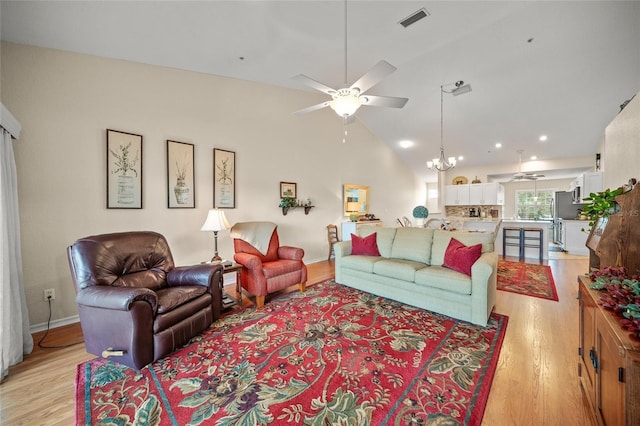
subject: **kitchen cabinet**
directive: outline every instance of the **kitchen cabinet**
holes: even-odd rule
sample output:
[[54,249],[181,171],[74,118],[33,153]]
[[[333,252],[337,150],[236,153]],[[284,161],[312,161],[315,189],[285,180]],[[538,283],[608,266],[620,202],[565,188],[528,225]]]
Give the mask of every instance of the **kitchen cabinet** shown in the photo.
[[469,205],[500,205],[504,204],[504,187],[498,183],[493,182],[489,183],[469,184]]
[[562,222],[562,249],[570,254],[589,256],[589,251],[586,245],[586,241],[588,237],[590,228],[588,224],[589,222],[585,220],[571,220],[563,219]]
[[580,192],[583,204],[590,202],[583,199],[586,198],[592,193],[597,193],[603,191],[603,177],[601,172],[593,172],[591,173],[585,173],[582,175],[581,182],[582,186]]
[[600,291],[589,288],[591,282],[587,276],[580,276],[578,293],[579,307],[579,344],[578,353],[579,357],[578,370],[579,382],[597,424],[611,426],[636,424],[640,416],[640,342],[632,337],[629,332],[621,327],[618,317],[598,304]]
[[445,185],[445,205],[469,205],[469,189],[470,185],[466,184],[461,185]]

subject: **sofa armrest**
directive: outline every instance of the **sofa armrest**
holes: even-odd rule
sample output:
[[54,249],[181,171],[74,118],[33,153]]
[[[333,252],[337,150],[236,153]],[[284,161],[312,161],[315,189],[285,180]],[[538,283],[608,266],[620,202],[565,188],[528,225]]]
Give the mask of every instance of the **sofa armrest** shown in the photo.
[[335,258],[338,259],[336,258],[347,256],[351,254],[351,247],[352,249],[351,241],[340,241],[342,242],[335,243],[334,246],[334,250]]
[[472,301],[472,322],[478,324],[486,324],[489,316],[495,304],[497,289],[497,274],[498,254],[495,252],[488,252],[482,254],[480,258],[474,263],[471,270],[472,286],[472,291],[471,295]]
[[155,292],[146,288],[124,287],[98,286],[93,286],[82,289],[76,294],[76,301],[78,305],[94,308],[107,309],[125,311],[130,310],[133,303],[137,301],[145,301],[150,304],[153,312],[156,312],[158,300]]
[[192,285],[211,286],[216,287],[218,283],[212,281],[217,272],[222,273],[224,267],[220,264],[209,264],[204,264],[188,266],[176,267],[167,274],[166,280],[169,287],[174,287],[188,285]]
[[303,261],[304,254],[304,250],[301,248],[289,246],[280,246],[278,249],[278,257],[282,259],[295,260]]

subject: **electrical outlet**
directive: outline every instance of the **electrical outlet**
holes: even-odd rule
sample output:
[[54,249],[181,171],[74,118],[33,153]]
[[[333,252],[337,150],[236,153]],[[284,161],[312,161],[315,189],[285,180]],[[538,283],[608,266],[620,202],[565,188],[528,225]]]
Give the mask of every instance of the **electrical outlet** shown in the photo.
[[49,289],[45,289],[44,292],[44,299],[45,301],[54,300],[55,298],[55,289],[51,288]]

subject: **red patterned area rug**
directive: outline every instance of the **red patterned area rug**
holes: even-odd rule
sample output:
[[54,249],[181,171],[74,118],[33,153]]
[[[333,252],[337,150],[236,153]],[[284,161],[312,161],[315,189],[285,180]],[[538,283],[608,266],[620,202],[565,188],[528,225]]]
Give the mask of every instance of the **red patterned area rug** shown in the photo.
[[551,269],[548,265],[531,264],[509,261],[500,259],[498,263],[497,282],[497,286],[498,290],[506,291],[550,300],[559,301]]
[[486,328],[408,306],[327,281],[308,288],[306,293],[288,293],[272,298],[262,310],[247,309],[226,315],[182,349],[138,371],[106,360],[94,359],[78,365],[76,383],[76,424],[221,425],[307,424],[311,425],[452,424],[480,425],[509,318],[493,313]]

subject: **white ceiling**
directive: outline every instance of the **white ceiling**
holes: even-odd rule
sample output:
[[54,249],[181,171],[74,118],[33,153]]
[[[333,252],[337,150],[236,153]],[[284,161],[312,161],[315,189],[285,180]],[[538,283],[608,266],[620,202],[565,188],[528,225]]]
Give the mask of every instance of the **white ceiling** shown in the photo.
[[[461,167],[488,167],[509,164],[517,171],[518,149],[524,149],[523,161],[533,154],[543,161],[595,154],[606,126],[617,113],[621,104],[640,90],[640,1],[612,1],[348,1],[348,81],[349,85],[383,58],[399,69],[366,93],[410,98],[404,109],[361,107],[356,117],[391,148],[421,177],[431,181],[435,174],[426,170],[425,162],[439,154],[440,136],[440,86],[460,80],[472,85],[472,92],[459,96],[444,95],[444,142],[446,155],[464,155]],[[334,88],[344,84],[344,3],[340,1],[290,1],[119,2],[1,1],[0,6],[2,40],[201,72],[310,91],[290,77],[302,73]],[[397,23],[422,7],[431,15],[406,29]],[[398,147],[401,140],[415,142],[409,150]],[[329,108],[311,113],[335,115]],[[537,141],[541,133],[549,136],[546,143]],[[493,147],[498,141],[504,145],[500,150]]]

